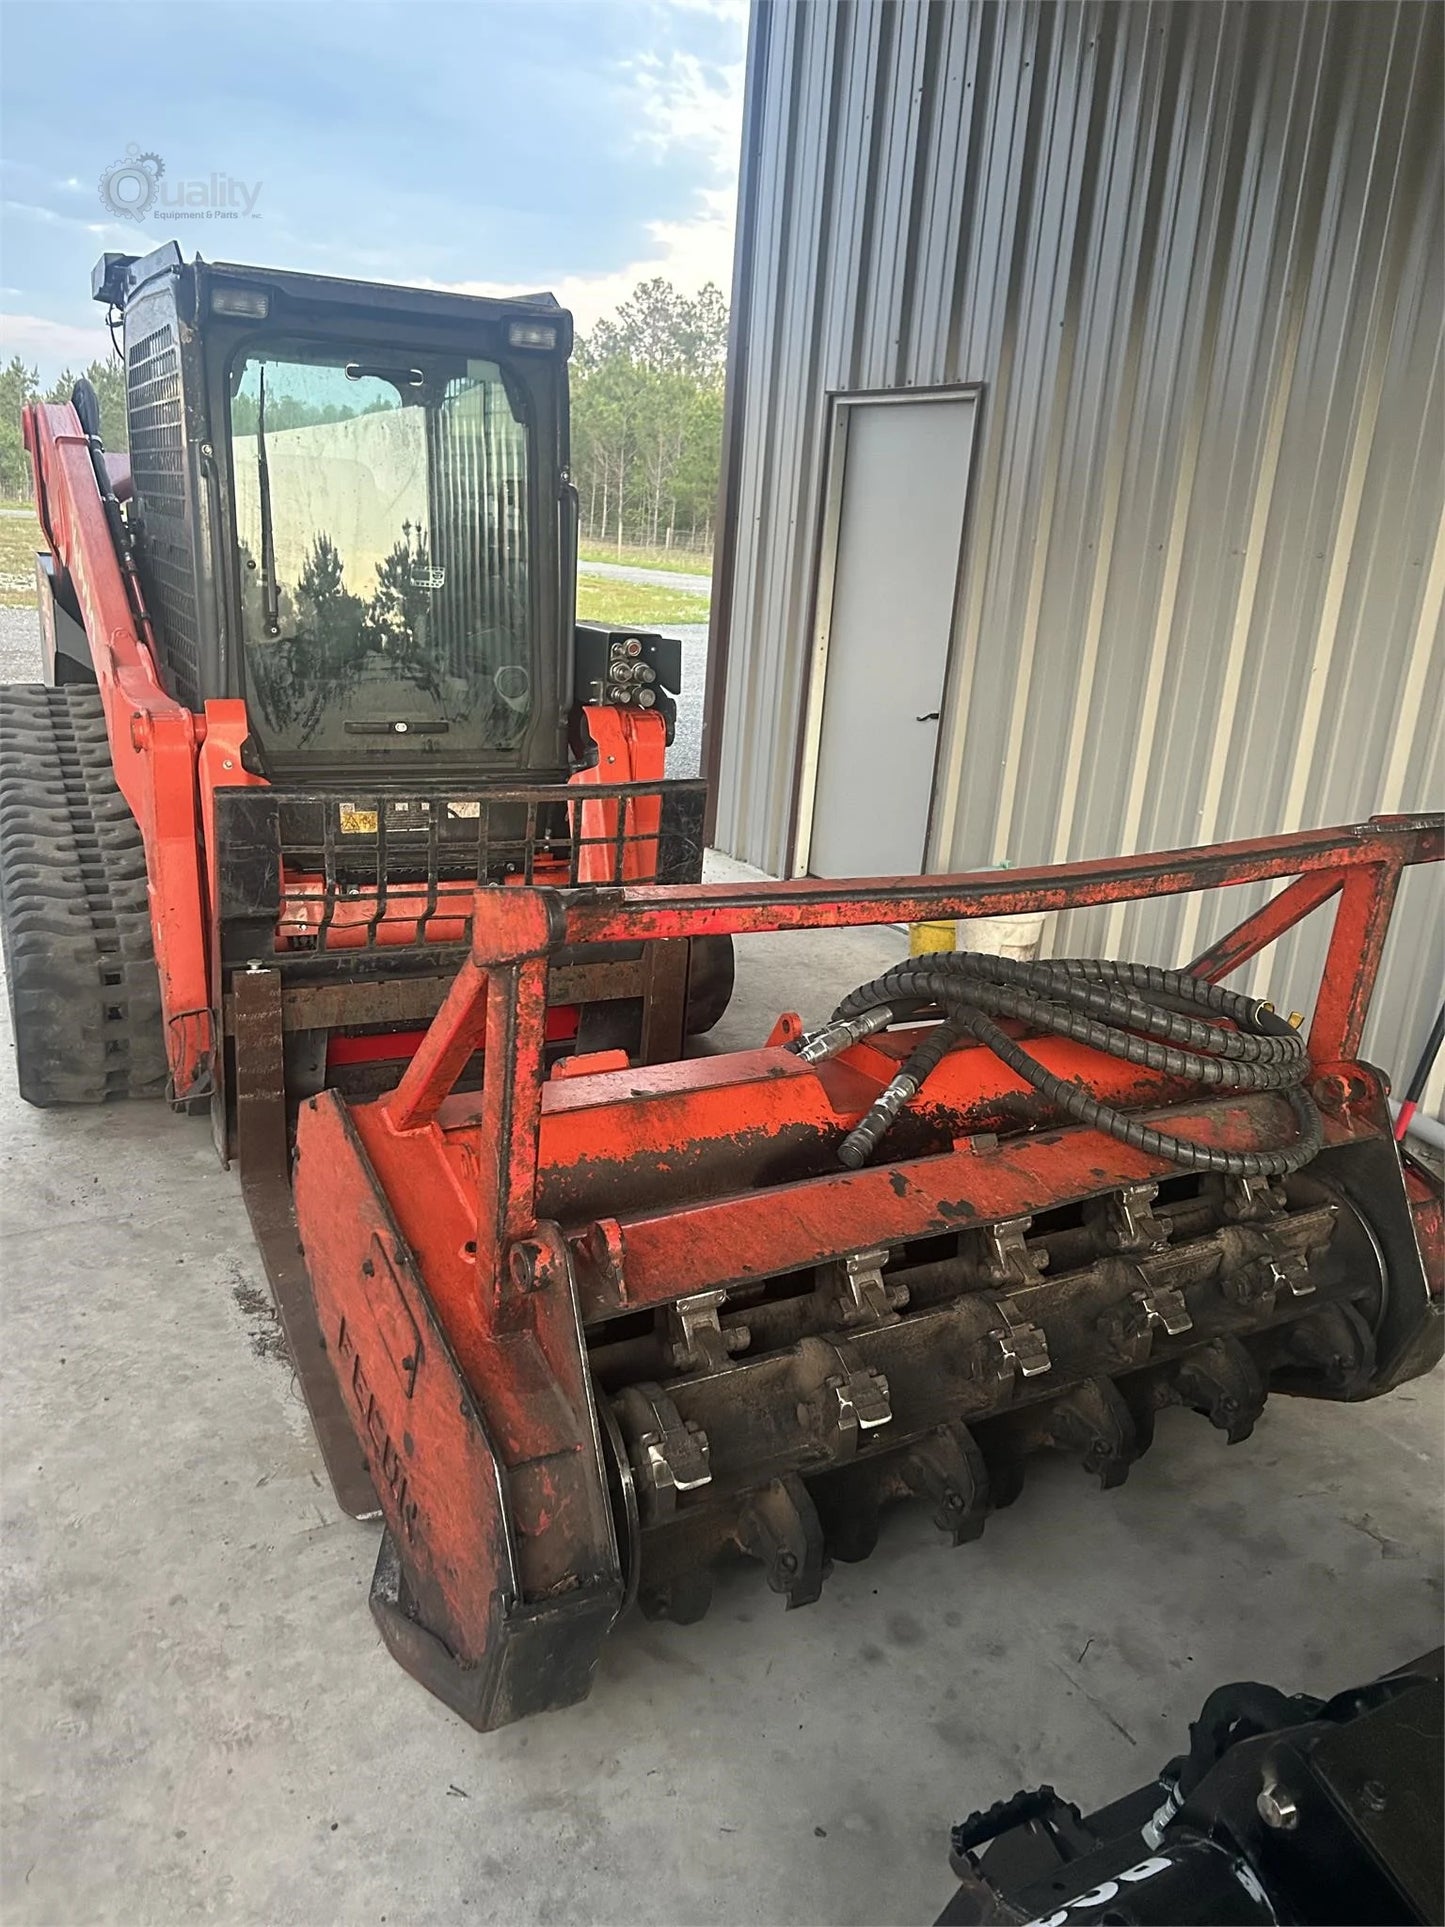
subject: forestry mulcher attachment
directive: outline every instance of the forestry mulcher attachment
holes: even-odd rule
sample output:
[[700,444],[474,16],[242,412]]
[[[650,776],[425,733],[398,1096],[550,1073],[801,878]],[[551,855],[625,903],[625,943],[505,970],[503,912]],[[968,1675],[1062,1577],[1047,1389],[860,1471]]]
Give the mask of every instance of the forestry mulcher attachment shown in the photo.
[[[917,1496],[955,1545],[1016,1496],[1030,1452],[1067,1452],[1109,1487],[1122,1480],[1167,1405],[1199,1411],[1231,1442],[1247,1437],[1271,1390],[1348,1401],[1379,1394],[1424,1371],[1442,1355],[1440,1194],[1396,1153],[1382,1077],[1357,1056],[1401,868],[1441,856],[1441,818],[1395,817],[1332,831],[1057,868],[932,879],[489,891],[473,917],[471,955],[394,1091],[364,1104],[325,1090],[301,1106],[294,1177],[298,1219],[321,1332],[387,1523],[371,1603],[401,1664],[481,1729],[581,1699],[590,1688],[605,1635],[634,1594],[647,1614],[691,1621],[705,1611],[718,1558],[750,1555],[790,1607],[817,1599],[831,1560],[866,1556],[888,1500]],[[848,997],[819,1031],[785,1014],[761,1048],[645,1066],[593,1054],[548,1067],[546,989],[559,954],[596,945],[684,944],[704,937],[1052,910],[1293,878],[1185,970],[936,955],[900,965]],[[1332,898],[1335,917],[1308,1037],[1262,1002],[1223,990],[1221,980]],[[453,1089],[481,1051],[480,1090]]]

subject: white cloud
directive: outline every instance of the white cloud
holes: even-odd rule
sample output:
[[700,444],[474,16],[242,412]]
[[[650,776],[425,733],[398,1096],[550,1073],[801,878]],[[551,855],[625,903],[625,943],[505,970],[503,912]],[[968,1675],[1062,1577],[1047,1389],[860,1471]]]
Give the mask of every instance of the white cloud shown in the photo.
[[[733,238],[735,189],[708,190],[699,195],[700,212],[688,221],[648,223],[653,246],[648,253],[611,270],[582,275],[561,273],[546,282],[546,288],[572,313],[580,332],[585,332],[627,300],[639,282],[663,276],[683,293],[694,293],[711,280],[729,294]],[[446,288],[454,292],[508,298],[541,292],[542,284],[471,280],[445,283],[427,280],[418,285]]]
[[743,78],[742,62],[709,68],[692,54],[674,51],[666,59],[648,52],[632,63],[632,81],[638,112],[633,138],[664,158],[681,147],[703,154],[718,172],[735,178],[738,154]]
[[749,0],[666,0],[670,11],[684,13],[699,13],[730,24],[742,37],[746,32],[749,10]]
[[[713,182],[695,193],[695,212],[685,219],[646,223],[651,245],[647,252],[612,269],[585,274],[557,272],[545,286],[574,315],[579,331],[585,332],[625,301],[640,282],[661,276],[689,295],[711,281],[730,293],[744,73],[744,62],[706,65],[691,53],[674,50],[664,56],[646,52],[628,65],[624,87],[629,94],[631,138],[663,164],[681,150],[704,160]],[[468,281],[421,284],[447,287],[453,291],[504,298],[539,292],[539,282]],[[737,27],[741,47],[746,23],[745,0],[673,0],[673,5],[716,14]]]
[[61,366],[81,367],[110,355],[111,345],[104,326],[80,326],[33,315],[0,313],[0,358],[6,361],[17,354],[26,365],[39,364],[47,379]]

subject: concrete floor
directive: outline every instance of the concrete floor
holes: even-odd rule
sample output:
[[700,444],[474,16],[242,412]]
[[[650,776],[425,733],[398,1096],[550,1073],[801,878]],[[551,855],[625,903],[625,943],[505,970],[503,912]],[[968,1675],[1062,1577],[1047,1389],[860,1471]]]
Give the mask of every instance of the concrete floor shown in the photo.
[[[1231,1450],[1197,1417],[1164,1413],[1156,1448],[1111,1495],[1066,1463],[1036,1463],[1024,1496],[969,1549],[943,1549],[917,1510],[895,1513],[871,1562],[835,1570],[818,1605],[789,1615],[753,1571],[725,1576],[709,1619],[690,1629],[626,1620],[613,1635],[589,1703],[488,1737],[471,1732],[400,1672],[383,1652],[364,1604],[378,1533],[337,1513],[276,1335],[234,1176],[216,1169],[205,1126],[147,1106],[38,1114],[14,1096],[7,1032],[0,1040],[0,1173],[3,1520],[0,1524],[0,1910],[8,1927],[31,1923],[332,1922],[923,1922],[948,1896],[947,1828],[965,1812],[1042,1779],[1089,1803],[1136,1785],[1178,1749],[1207,1689],[1242,1675],[1324,1692],[1414,1655],[1441,1637],[1441,1378],[1359,1409],[1273,1401],[1251,1441]],[[755,1042],[780,1007],[801,1001],[810,1019],[899,951],[889,934],[755,939],[742,946],[740,991],[719,1042]]]

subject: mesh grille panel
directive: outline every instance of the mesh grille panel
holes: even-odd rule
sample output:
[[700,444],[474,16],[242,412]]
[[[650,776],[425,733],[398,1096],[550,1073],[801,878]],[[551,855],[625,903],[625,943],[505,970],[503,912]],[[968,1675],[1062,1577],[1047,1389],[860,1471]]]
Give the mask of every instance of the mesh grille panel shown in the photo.
[[173,329],[169,325],[142,338],[130,351],[127,382],[132,471],[150,513],[173,518],[185,517],[184,454],[178,350]]
[[178,345],[173,325],[168,323],[129,346],[127,376],[131,472],[142,515],[143,537],[141,550],[147,590],[164,662],[175,695],[194,709],[200,707],[199,630],[193,546],[188,522],[183,413]]

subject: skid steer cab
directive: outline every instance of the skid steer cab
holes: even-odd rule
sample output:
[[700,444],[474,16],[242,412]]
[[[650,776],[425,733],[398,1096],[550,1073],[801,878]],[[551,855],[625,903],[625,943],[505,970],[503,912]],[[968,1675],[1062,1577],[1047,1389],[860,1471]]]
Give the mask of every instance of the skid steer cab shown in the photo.
[[[222,1156],[236,1156],[277,1292],[295,1310],[287,1141],[300,1099],[328,1087],[374,1096],[396,1082],[504,890],[698,880],[705,786],[664,775],[684,667],[678,639],[575,622],[576,500],[568,475],[570,316],[548,295],[509,302],[184,259],[174,242],[143,258],[108,253],[92,278],[124,360],[128,454],[105,449],[95,393],[82,382],[68,405],[31,405],[23,425],[47,553],[37,558],[45,683],[0,688],[0,906],[22,1095],[39,1106],[152,1094],[209,1114]],[[672,1058],[719,1015],[731,994],[732,951],[727,941],[577,947],[557,955],[547,991],[548,1053],[619,1051],[646,1062]]]

